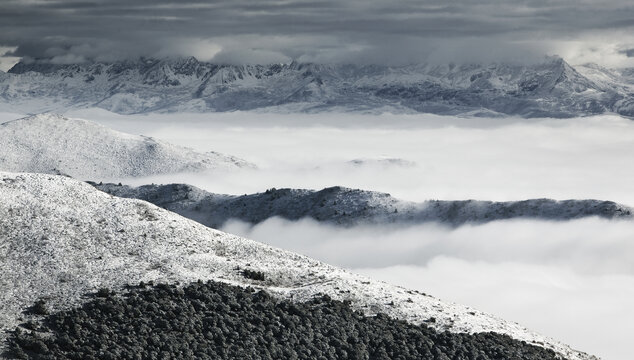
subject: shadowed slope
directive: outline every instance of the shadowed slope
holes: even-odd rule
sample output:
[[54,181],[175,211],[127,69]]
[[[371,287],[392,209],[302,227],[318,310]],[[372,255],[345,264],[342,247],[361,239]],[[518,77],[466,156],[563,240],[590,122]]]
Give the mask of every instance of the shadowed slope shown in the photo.
[[[17,330],[10,339],[13,354],[24,358],[139,359],[163,358],[194,359],[387,359],[468,359],[479,360],[502,359],[535,360],[560,359],[553,351],[515,340],[507,336],[493,333],[467,334],[440,333],[422,324],[418,326],[392,319],[382,314],[372,317],[353,311],[347,302],[334,301],[325,296],[302,303],[293,303],[287,300],[279,301],[265,293],[212,282],[198,282],[181,287],[163,285],[147,289],[134,289],[123,296],[116,296],[102,288],[97,297],[80,308],[48,316],[41,327],[32,322],[24,326],[37,330],[32,332]],[[47,331],[53,336],[42,336]]]

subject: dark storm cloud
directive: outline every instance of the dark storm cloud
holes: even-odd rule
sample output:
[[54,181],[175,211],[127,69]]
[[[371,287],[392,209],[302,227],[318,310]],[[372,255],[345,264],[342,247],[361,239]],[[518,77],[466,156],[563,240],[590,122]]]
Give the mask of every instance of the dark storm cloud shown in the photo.
[[58,63],[117,59],[142,56],[177,56],[194,55],[202,58],[234,62],[286,61],[292,58],[313,61],[411,62],[432,59],[458,61],[470,56],[477,60],[488,57],[524,59],[554,52],[560,47],[559,41],[575,41],[583,55],[605,53],[604,49],[582,46],[590,41],[606,44],[604,40],[587,40],[598,35],[608,37],[615,53],[624,56],[621,49],[632,47],[632,38],[627,31],[633,27],[634,7],[625,1],[613,0],[599,2],[530,0],[509,2],[500,0],[422,1],[349,0],[345,1],[259,0],[204,1],[144,0],[85,0],[81,1],[5,0],[0,5],[0,46],[15,47],[8,55],[29,58],[45,58]]

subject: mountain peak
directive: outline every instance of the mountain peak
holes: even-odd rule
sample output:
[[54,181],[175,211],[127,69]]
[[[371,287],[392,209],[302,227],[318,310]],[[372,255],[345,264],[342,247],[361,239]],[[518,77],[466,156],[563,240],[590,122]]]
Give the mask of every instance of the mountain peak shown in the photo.
[[340,111],[364,111],[389,108],[396,112],[429,112],[439,114],[467,114],[476,111],[530,117],[571,117],[613,112],[628,116],[634,115],[634,111],[626,105],[634,101],[634,94],[624,84],[634,81],[629,75],[611,82],[600,80],[600,84],[582,74],[560,57],[549,57],[542,63],[530,65],[499,63],[484,64],[440,65],[423,64],[400,66],[302,63],[296,60],[289,64],[253,65],[224,65],[205,62],[190,57],[167,59],[144,58],[107,63],[72,65],[57,65],[43,62],[19,63],[12,68],[8,77],[0,79],[6,101],[27,107],[31,102],[46,103],[48,109],[82,107],[98,107],[118,113],[139,113],[173,111],[190,111],[197,112],[247,110],[266,108],[317,111],[336,108]]

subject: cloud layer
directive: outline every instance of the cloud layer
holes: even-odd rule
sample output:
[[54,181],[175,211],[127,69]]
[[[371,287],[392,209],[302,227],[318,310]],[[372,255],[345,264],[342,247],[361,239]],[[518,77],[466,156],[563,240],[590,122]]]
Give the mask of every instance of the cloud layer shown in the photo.
[[[85,110],[75,114],[130,133],[145,134],[202,151],[214,150],[246,158],[258,164],[261,170],[245,173],[182,175],[122,181],[134,184],[188,182],[213,192],[250,193],[273,187],[323,188],[334,184],[388,192],[405,200],[422,200],[430,198],[511,200],[540,197],[605,199],[634,205],[631,183],[634,173],[630,160],[634,157],[634,122],[614,116],[556,120],[476,119],[420,115],[296,114],[288,115],[238,112],[227,114],[173,114],[125,116],[111,114],[101,110]],[[337,228],[307,220],[294,223],[273,218],[253,228],[239,222],[226,225],[225,230],[351,268],[380,279],[418,289],[444,299],[461,302],[510,319],[583,350],[614,360],[631,359],[629,343],[634,323],[634,264],[634,223],[590,219],[557,223],[533,221],[508,221],[450,229],[439,226]],[[402,166],[370,161],[363,165],[349,165],[351,159],[379,159],[383,156],[415,162],[414,166]]]
[[630,358],[629,338],[634,330],[634,311],[630,305],[634,300],[634,267],[631,262],[634,251],[634,223],[603,220],[592,218],[567,222],[556,222],[521,220],[501,221],[475,226],[464,226],[454,229],[428,225],[399,228],[387,226],[363,226],[345,229],[317,223],[312,220],[290,221],[273,218],[255,226],[234,222],[225,226],[223,230],[298,252],[334,264],[350,268],[377,279],[419,290],[443,299],[463,303],[520,323],[534,330],[606,359],[625,360]]
[[454,257],[470,262],[482,262],[494,264],[513,262],[547,266],[564,267],[576,273],[597,275],[616,274],[634,275],[634,264],[630,261],[634,256],[634,243],[630,240],[634,235],[634,223],[630,221],[614,221],[592,218],[562,222],[554,222],[531,220],[507,220],[478,225],[464,225],[454,229],[438,225],[429,224],[412,226],[356,226],[352,228],[345,228],[319,223],[311,219],[306,219],[295,222],[278,218],[273,218],[254,226],[237,221],[231,221],[224,226],[222,230],[309,255],[327,262],[353,268],[386,268],[399,265],[426,266],[436,258],[444,256]]
[[[558,199],[593,199],[609,200],[634,206],[634,193],[630,190],[634,169],[630,164],[634,154],[634,123],[630,120],[613,116],[556,120],[468,119],[423,115],[352,115],[331,113],[318,115],[241,113],[226,114],[172,114],[144,116],[115,116],[105,113],[101,121],[106,125],[128,132],[152,136],[201,151],[217,151],[243,158],[258,165],[261,170],[230,173],[180,175],[127,180],[134,185],[153,183],[186,182],[212,192],[238,194],[261,192],[270,187],[283,187],[320,189],[330,186],[341,186],[386,192],[402,200],[419,201],[430,199],[457,200],[470,199],[504,201],[546,197]],[[378,161],[383,158],[403,159],[406,166]],[[366,159],[363,165],[349,164],[353,159]],[[85,118],[99,120],[100,116],[84,112]],[[109,179],[117,183],[122,179]]]
[[609,0],[599,2],[563,0],[554,1],[530,0],[519,3],[500,0],[400,1],[355,0],[347,1],[266,0],[256,2],[245,0],[219,1],[185,0],[67,0],[63,1],[7,0],[0,4],[0,46],[18,47],[11,55],[29,59],[44,58],[56,63],[73,63],[94,60],[107,61],[144,56],[181,56],[194,55],[204,60],[235,63],[269,63],[298,59],[302,61],[340,62],[403,63],[430,61],[448,62],[499,61],[534,61],[546,54],[558,54],[574,62],[595,61],[611,65],[626,65],[632,63],[626,52],[634,46],[632,34],[634,7],[629,1]]
[[613,274],[603,275],[579,274],[562,267],[543,265],[512,263],[494,264],[483,262],[471,262],[453,257],[438,257],[425,266],[397,266],[380,269],[355,269],[374,278],[420,290],[448,300],[467,304],[509,320],[516,321],[529,328],[568,344],[574,348],[611,360],[627,360],[631,358],[631,350],[628,345],[634,329],[634,313],[630,305],[634,299],[634,276]]

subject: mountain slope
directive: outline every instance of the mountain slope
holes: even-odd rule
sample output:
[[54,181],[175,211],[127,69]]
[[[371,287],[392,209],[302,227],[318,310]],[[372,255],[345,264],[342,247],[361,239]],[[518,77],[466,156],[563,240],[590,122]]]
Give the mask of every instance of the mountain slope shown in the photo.
[[[125,283],[156,281],[169,283],[214,280],[241,286],[249,285],[265,289],[276,297],[304,301],[326,294],[336,300],[349,300],[352,307],[368,314],[381,313],[416,324],[434,318],[429,325],[436,329],[470,333],[492,331],[552,349],[568,359],[589,359],[593,358],[513,324],[460,305],[443,302],[427,295],[371,280],[299,255],[214,230],[142,201],[113,197],[76,180],[54,175],[2,173],[0,177],[0,244],[0,285],[5,291],[0,292],[0,340],[5,339],[7,331],[30,317],[22,312],[39,299],[46,299],[50,311],[68,309],[86,300],[82,294],[105,287],[120,291]],[[240,269],[263,273],[264,281],[254,276],[245,277]]]
[[121,197],[142,199],[211,227],[220,228],[231,218],[254,224],[275,216],[291,220],[309,217],[319,221],[346,226],[358,224],[413,223],[435,222],[456,226],[466,223],[477,223],[516,218],[533,218],[549,220],[566,220],[590,216],[610,218],[632,218],[632,209],[610,201],[588,200],[573,200],[557,201],[549,199],[535,199],[522,201],[500,202],[467,200],[461,201],[430,201],[415,203],[398,200],[384,193],[336,187],[328,188],[318,191],[295,189],[271,189],[263,193],[240,196],[213,194],[192,186],[183,184],[151,185],[135,187],[91,183],[98,189],[113,195]]
[[[367,316],[351,309],[347,302],[334,301],[326,296],[301,303],[272,298],[263,291],[217,283],[200,281],[180,287],[176,285],[132,286],[123,294],[116,294],[104,288],[94,294],[96,298],[78,308],[45,316],[43,321],[26,323],[24,327],[35,331],[16,330],[9,339],[11,353],[20,359],[61,358],[92,359],[155,359],[210,360],[259,359],[265,360],[284,359],[312,360],[317,359],[427,359],[431,360],[462,359],[495,360],[499,359],[546,360],[561,360],[554,351],[512,339],[505,335],[490,333],[473,334],[438,332],[424,325],[409,324],[383,315]],[[38,311],[45,310],[45,304],[38,302]]]
[[219,65],[188,58],[173,60],[141,59],[137,61],[72,65],[56,65],[44,63],[18,63],[6,74],[0,76],[0,103],[9,110],[36,111],[61,111],[70,108],[98,107],[119,113],[132,113],[174,111],[190,111],[195,112],[269,109],[316,112],[324,110],[422,112],[442,114],[471,114],[487,116],[503,114],[530,117],[567,117],[614,112],[628,116],[634,116],[632,78],[623,72],[610,79],[584,75],[559,58],[550,58],[541,64],[531,65],[494,64],[440,65],[415,65],[396,67],[373,65],[327,65],[298,63],[265,65]]
[[199,171],[211,169],[234,169],[252,165],[241,159],[213,152],[203,154],[148,137],[126,134],[109,129],[93,122],[77,119],[71,119],[52,114],[40,114],[0,124],[0,142],[3,148],[0,157],[0,170],[18,172],[33,172],[61,174],[84,179],[110,179],[122,177],[142,176],[189,171]]

